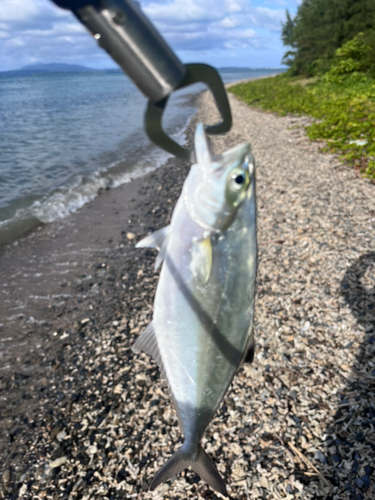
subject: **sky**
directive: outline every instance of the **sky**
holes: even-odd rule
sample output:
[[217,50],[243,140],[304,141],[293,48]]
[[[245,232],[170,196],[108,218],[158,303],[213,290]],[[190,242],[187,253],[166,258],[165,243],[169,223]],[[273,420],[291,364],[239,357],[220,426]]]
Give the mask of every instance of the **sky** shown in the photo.
[[[285,19],[286,8],[293,16],[302,0],[140,0],[142,8],[183,62],[202,62],[221,67],[280,68],[285,50],[280,39],[281,24]],[[58,8],[49,0],[0,0],[0,71],[17,69],[29,64],[42,63],[63,63],[78,64],[93,68],[104,69],[117,67],[110,57],[98,46],[96,41],[77,20],[71,12]]]

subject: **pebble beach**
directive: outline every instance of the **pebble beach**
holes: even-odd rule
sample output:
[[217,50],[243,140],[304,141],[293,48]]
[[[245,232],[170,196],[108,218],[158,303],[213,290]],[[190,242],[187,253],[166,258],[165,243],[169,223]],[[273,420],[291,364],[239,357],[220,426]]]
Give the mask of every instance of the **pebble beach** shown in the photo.
[[[238,500],[310,500],[373,499],[375,494],[375,186],[339,161],[336,156],[321,152],[323,144],[310,142],[303,133],[308,117],[280,117],[250,108],[229,94],[235,124],[229,134],[212,139],[215,154],[243,142],[250,141],[256,162],[259,258],[255,329],[256,347],[254,362],[241,368],[205,435],[203,446],[227,482],[229,497]],[[155,363],[145,354],[134,355],[130,347],[152,318],[153,300],[159,274],[153,270],[156,251],[134,248],[140,238],[168,224],[190,165],[172,158],[163,167],[131,183],[103,192],[98,198],[64,220],[52,223],[0,251],[0,277],[8,284],[0,310],[3,317],[12,317],[1,325],[0,416],[0,498],[9,499],[196,499],[222,499],[189,470],[151,492],[147,491],[152,478],[182,441],[175,411]],[[197,122],[215,123],[217,112],[208,92],[197,97],[199,108],[186,133],[190,144]],[[26,300],[27,315],[10,314],[6,303]]]

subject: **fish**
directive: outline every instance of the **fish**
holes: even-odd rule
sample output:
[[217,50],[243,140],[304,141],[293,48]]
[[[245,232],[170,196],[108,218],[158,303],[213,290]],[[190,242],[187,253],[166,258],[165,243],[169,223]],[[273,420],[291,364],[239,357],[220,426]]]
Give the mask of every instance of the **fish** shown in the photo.
[[136,341],[132,349],[136,353],[143,351],[151,356],[158,365],[163,378],[167,383],[184,437],[184,443],[169,459],[153,479],[150,486],[151,490],[190,466],[207,484],[222,495],[227,496],[226,483],[202,447],[201,441],[205,431],[217,410],[235,375],[244,362],[253,362],[255,346],[253,327],[257,258],[255,163],[249,142],[239,145],[219,155],[214,155],[203,125],[199,123],[196,128],[194,139],[196,163],[191,167],[172,215],[170,224],[143,239],[137,244],[137,248],[149,247],[159,249],[154,268],[162,267],[154,301],[153,320]]

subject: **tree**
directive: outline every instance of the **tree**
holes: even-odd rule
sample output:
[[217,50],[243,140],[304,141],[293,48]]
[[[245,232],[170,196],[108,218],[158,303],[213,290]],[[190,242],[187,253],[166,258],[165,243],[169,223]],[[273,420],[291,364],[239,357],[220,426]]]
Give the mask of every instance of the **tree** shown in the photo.
[[282,32],[281,37],[284,45],[291,47],[284,56],[283,62],[289,65],[293,74],[300,74],[311,75],[323,73],[329,69],[337,49],[361,32],[367,33],[375,28],[375,0],[303,0],[293,20],[287,11],[286,21],[282,25]]
[[283,42],[284,46],[289,46],[291,50],[289,50],[283,55],[282,63],[292,67],[293,65],[294,58],[296,54],[296,45],[294,39],[294,22],[290,15],[289,11],[286,9],[286,22],[282,26],[282,31],[281,38]]

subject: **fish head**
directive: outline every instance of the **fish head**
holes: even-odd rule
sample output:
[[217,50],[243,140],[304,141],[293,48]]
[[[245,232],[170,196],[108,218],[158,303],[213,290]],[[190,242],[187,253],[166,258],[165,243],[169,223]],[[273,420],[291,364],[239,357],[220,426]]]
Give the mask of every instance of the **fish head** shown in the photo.
[[205,133],[203,125],[200,123],[197,127],[195,135],[195,148],[197,163],[193,166],[185,187],[185,204],[192,219],[197,223],[211,232],[216,233],[224,231],[231,225],[240,206],[247,196],[254,173],[254,160],[250,151],[250,143],[245,143],[235,147],[219,155],[213,156],[209,139]]

